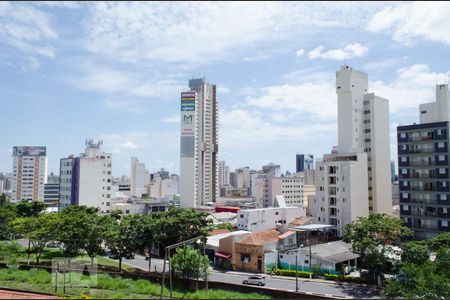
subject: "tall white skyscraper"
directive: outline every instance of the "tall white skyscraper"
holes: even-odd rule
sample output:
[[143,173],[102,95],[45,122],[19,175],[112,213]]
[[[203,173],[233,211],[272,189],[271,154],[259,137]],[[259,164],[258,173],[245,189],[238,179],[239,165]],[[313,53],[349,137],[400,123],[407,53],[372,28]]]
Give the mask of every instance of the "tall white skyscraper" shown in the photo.
[[13,149],[13,170],[11,182],[11,192],[12,202],[17,202],[22,200],[29,201],[44,201],[44,185],[47,179],[47,166],[46,147],[38,146],[15,146]]
[[344,226],[360,216],[366,216],[373,213],[381,213],[392,214],[390,170],[389,127],[389,107],[388,100],[376,96],[372,93],[368,93],[368,79],[366,75],[344,64],[336,74],[336,91],[338,99],[338,146],[332,154],[326,155],[316,163],[316,191],[315,214],[319,222],[335,225],[336,235],[342,235]]
[[132,156],[131,161],[131,195],[140,198],[144,194],[148,193],[148,186],[150,182],[150,178],[149,171],[145,167],[145,163],[139,163],[138,159]]
[[219,183],[219,187],[221,187],[225,185],[229,185],[230,183],[230,167],[226,165],[226,162],[224,161],[220,161],[219,164],[218,169],[219,175],[218,173]]
[[369,213],[381,213],[392,214],[391,190],[390,177],[390,146],[389,123],[389,104],[387,100],[368,92],[368,79],[367,74],[358,71],[344,64],[336,74],[336,90],[338,98],[338,153],[366,152],[368,161],[367,167],[368,175],[368,183]]
[[60,210],[69,205],[84,205],[90,207],[97,207],[101,213],[108,213],[111,211],[112,165],[112,154],[101,152],[101,148],[102,142],[94,143],[93,139],[86,141],[86,150],[78,158],[73,155],[60,160]]
[[218,181],[218,163],[217,159],[218,151],[218,112],[216,96],[216,86],[205,82],[205,78],[189,80],[190,91],[181,93],[181,128],[180,151],[180,207],[195,207],[203,205],[208,202],[215,202],[219,194]]

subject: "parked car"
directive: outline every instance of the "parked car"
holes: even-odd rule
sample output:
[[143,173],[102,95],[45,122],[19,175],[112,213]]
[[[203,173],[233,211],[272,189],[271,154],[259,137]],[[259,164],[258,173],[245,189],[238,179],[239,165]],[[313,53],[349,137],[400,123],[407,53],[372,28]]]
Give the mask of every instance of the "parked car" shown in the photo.
[[51,248],[58,248],[58,243],[54,242],[50,242],[46,244],[46,247]]
[[111,259],[119,259],[119,255],[115,253],[111,253],[107,256]]
[[250,276],[241,283],[246,284],[250,284],[254,285],[263,286],[265,285],[265,277],[260,275],[254,275]]

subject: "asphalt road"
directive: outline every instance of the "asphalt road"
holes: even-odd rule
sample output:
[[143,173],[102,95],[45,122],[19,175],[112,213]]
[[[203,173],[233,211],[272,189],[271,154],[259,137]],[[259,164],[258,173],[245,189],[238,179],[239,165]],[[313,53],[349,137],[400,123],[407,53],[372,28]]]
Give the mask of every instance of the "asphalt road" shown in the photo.
[[[341,283],[341,284],[333,282],[328,283],[306,279],[299,278],[299,291],[323,294],[327,295],[350,298],[362,298],[373,299],[380,298],[380,291],[376,287],[368,285]],[[213,269],[210,269],[211,275],[209,276],[209,280],[213,281],[239,284],[251,274],[247,273],[230,271],[221,271]],[[266,287],[283,290],[295,291],[296,287],[295,277],[291,279],[275,278],[266,275]],[[148,270],[149,264],[142,255],[135,255],[135,258],[131,260],[123,260],[124,263],[146,270]],[[156,267],[156,272],[162,272],[163,268],[163,260],[152,258],[152,264],[151,268],[154,272]],[[166,271],[168,270],[168,266],[166,262]]]

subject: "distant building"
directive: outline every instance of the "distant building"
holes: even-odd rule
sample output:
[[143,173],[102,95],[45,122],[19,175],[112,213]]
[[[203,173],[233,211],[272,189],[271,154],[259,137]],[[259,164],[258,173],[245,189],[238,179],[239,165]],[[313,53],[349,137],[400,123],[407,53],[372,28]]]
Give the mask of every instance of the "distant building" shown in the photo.
[[135,157],[131,157],[131,186],[130,184],[131,190],[131,194],[136,197],[141,198],[143,194],[147,194],[148,190],[148,186],[150,182],[150,178],[149,171],[145,167],[145,163],[139,163],[139,160]]
[[297,154],[296,157],[296,172],[303,172],[306,170],[313,170],[314,168],[314,156],[311,154]]
[[220,188],[225,185],[229,185],[230,183],[230,167],[226,165],[226,163],[225,161],[221,161],[220,160],[218,169],[219,187]]
[[101,152],[101,148],[102,142],[94,143],[93,139],[86,141],[86,150],[78,158],[72,155],[66,158],[60,159],[60,210],[69,205],[84,205],[90,207],[97,207],[101,213],[109,213],[111,209],[112,179],[112,154]]
[[391,161],[391,182],[395,182],[398,181],[398,176],[396,175],[395,168],[395,162],[393,161]]
[[13,168],[11,184],[11,196],[12,202],[17,202],[22,200],[29,201],[44,201],[44,185],[47,179],[47,166],[46,147],[38,146],[15,146],[13,149]]
[[46,183],[44,186],[44,202],[46,207],[56,207],[56,209],[59,205],[59,193],[60,187],[59,182],[57,183]]

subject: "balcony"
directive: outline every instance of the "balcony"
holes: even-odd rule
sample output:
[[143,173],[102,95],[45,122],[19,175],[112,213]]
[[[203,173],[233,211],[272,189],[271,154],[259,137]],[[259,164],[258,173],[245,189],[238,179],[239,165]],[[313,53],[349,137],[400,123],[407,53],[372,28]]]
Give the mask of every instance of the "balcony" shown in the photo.
[[412,200],[412,203],[422,204],[431,205],[437,205],[437,199],[428,199],[416,198],[414,197],[410,200]]
[[432,179],[436,178],[435,174],[434,173],[430,174],[419,174],[415,173],[414,175],[414,172],[411,176],[411,178],[418,179]]
[[416,166],[420,167],[427,166],[434,166],[436,165],[435,161],[410,161],[409,164],[411,166]]
[[413,229],[417,229],[434,230],[438,230],[439,228],[437,224],[421,224],[415,223],[417,224],[412,223],[414,224],[411,224],[411,228]]
[[330,198],[329,201],[329,205],[331,206],[335,206],[337,202],[336,203],[336,198]]

